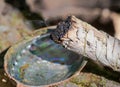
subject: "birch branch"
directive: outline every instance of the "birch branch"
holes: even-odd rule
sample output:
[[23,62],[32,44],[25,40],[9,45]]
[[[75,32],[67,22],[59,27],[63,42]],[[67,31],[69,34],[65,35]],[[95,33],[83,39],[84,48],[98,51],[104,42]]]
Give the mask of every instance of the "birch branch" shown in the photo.
[[95,28],[85,22],[82,21],[78,19],[74,16],[70,16],[64,21],[59,23],[56,30],[51,34],[52,39],[56,42],[61,44],[66,48],[84,56],[96,62],[98,62],[102,64],[111,68],[116,71],[120,71],[120,41],[117,39],[111,36],[104,32],[100,31],[99,31]]

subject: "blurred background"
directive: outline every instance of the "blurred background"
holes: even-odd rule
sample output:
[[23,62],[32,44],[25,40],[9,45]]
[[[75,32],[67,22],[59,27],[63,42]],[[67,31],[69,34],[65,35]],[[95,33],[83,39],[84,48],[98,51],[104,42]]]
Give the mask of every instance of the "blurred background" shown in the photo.
[[[39,29],[43,27],[46,27],[55,25],[59,22],[63,20],[68,16],[70,15],[74,15],[82,20],[87,22],[89,23],[98,29],[102,30],[113,36],[116,36],[119,40],[120,36],[118,32],[120,32],[120,0],[0,0],[0,61],[3,61],[3,58],[7,48],[13,44],[17,42],[23,38],[29,35],[35,30]],[[94,76],[95,73],[96,75],[102,75],[99,73],[97,73],[93,71],[88,67],[87,67],[82,71],[89,72],[90,72],[89,74],[84,73],[81,75],[85,77],[76,78],[78,79],[76,84],[74,85],[82,83],[80,82],[82,81],[79,82],[78,80],[82,78],[83,79],[84,79],[93,78],[94,80],[91,80],[89,79],[87,82],[83,80],[83,82],[86,82],[82,85],[88,84],[89,85],[85,86],[82,87],[86,87],[92,84],[94,87],[103,87],[104,81],[106,82],[108,81],[107,87],[118,87],[120,86],[115,84],[113,86],[113,82],[111,83],[112,85],[109,85],[108,83],[114,80],[118,82],[120,81],[120,79],[117,74],[116,76],[112,78],[108,78],[112,76],[111,75],[106,79],[102,77],[100,76]],[[0,87],[13,87],[13,85],[9,86],[6,85],[6,83],[11,84],[9,81],[7,83],[8,78],[4,75],[3,64],[3,62],[0,62],[0,69],[1,67],[0,74],[1,72],[0,77],[1,84],[0,82]],[[103,86],[95,86],[93,85],[101,85]],[[104,73],[105,75],[103,76],[106,76],[106,72]],[[90,75],[91,72],[94,73],[94,74],[91,74]],[[94,84],[95,80],[96,81],[96,83]],[[76,87],[78,86],[74,86],[72,87]],[[107,79],[110,79],[110,80],[110,81],[108,80]],[[88,70],[88,71],[85,70],[89,69]],[[88,75],[87,76],[87,77],[84,76]],[[96,78],[94,79],[93,77],[94,77]]]

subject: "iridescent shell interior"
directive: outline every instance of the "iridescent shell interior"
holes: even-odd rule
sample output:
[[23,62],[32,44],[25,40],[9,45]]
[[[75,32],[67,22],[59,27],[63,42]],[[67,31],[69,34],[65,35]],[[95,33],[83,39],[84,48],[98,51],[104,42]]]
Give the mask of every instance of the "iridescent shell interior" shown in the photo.
[[43,85],[47,85],[61,81],[65,80],[70,77],[74,74],[75,74],[75,72],[79,70],[82,62],[82,58],[77,54],[71,51],[69,51],[63,47],[61,45],[57,44],[49,38],[49,34],[44,34],[46,35],[38,36],[24,43],[19,44],[14,50],[14,53],[11,55],[10,56],[9,60],[7,60],[7,65],[8,73],[14,78],[18,81],[24,84],[29,85],[38,86]]

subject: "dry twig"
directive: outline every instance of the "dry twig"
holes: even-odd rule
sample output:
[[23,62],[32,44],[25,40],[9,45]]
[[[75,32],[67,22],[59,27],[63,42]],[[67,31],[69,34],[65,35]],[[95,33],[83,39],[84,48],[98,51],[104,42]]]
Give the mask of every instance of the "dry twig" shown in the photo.
[[104,32],[100,31],[99,31],[95,28],[85,22],[82,21],[78,19],[74,16],[70,16],[64,21],[58,24],[57,28],[54,33],[53,31],[52,35],[53,40],[61,44],[68,49],[73,51],[84,56],[88,57],[90,59],[100,63],[104,65],[105,66],[111,67],[112,69],[116,71],[120,71],[120,41],[117,39],[111,36]]

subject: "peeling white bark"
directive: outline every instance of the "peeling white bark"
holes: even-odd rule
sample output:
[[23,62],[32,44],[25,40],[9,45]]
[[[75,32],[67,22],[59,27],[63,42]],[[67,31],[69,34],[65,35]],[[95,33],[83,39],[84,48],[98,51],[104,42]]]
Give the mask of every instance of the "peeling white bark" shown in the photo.
[[64,22],[62,22],[58,25],[56,30],[51,35],[54,41],[55,41],[61,44],[68,49],[73,51],[84,56],[88,57],[90,59],[96,61],[94,62],[99,62],[103,64],[105,66],[111,67],[112,69],[116,71],[120,71],[120,41],[117,39],[111,36],[104,32],[100,31],[99,31],[90,25],[80,20],[73,16],[69,16]]

